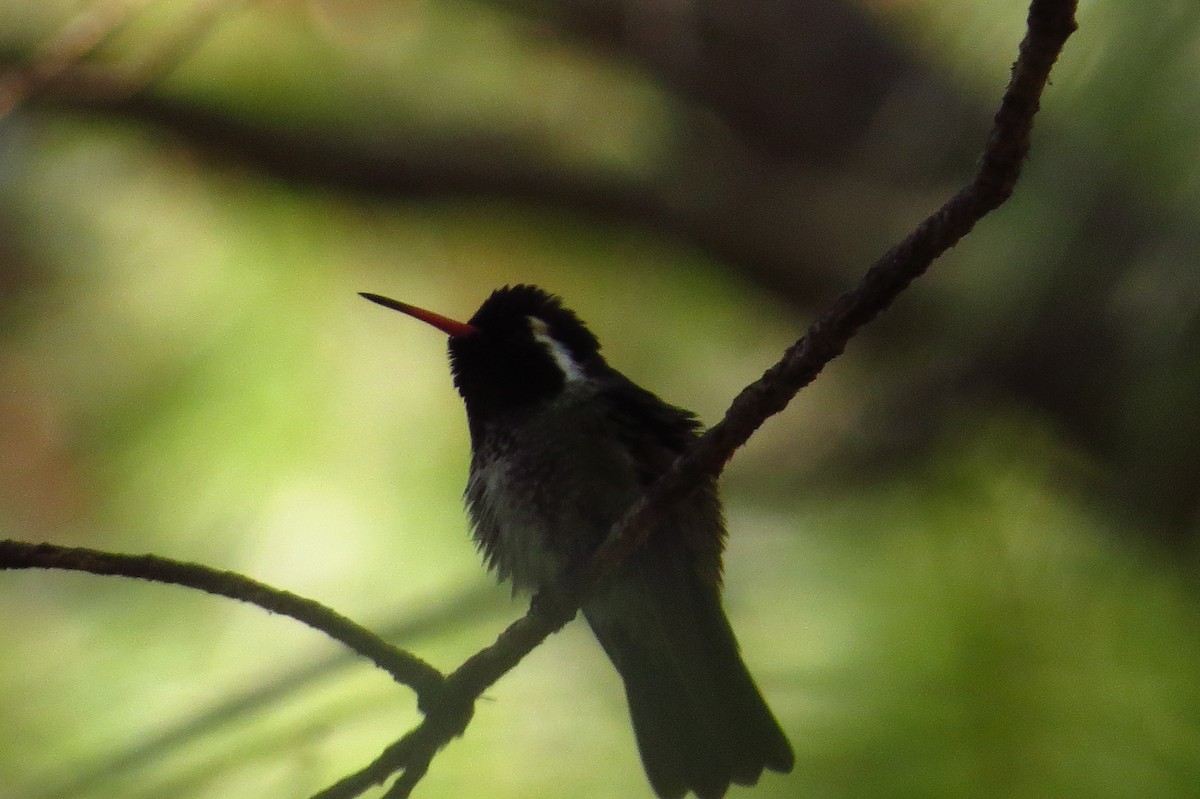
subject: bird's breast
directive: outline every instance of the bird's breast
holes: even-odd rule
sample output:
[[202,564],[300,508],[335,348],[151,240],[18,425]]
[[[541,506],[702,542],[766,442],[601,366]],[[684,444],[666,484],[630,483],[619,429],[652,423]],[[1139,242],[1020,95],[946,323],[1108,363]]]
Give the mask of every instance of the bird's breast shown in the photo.
[[565,426],[552,419],[541,419],[542,424],[512,426],[482,442],[475,452],[465,496],[473,525],[474,537],[489,564],[501,579],[511,579],[515,589],[534,590],[555,580],[568,564],[588,555],[603,539],[614,522],[639,493],[636,473],[628,452],[585,415],[575,416]]
[[515,590],[534,590],[553,581],[566,565],[564,557],[552,544],[552,531],[547,510],[538,508],[538,493],[514,472],[513,465],[505,460],[492,460],[472,468],[466,491],[467,506],[472,520],[474,539],[486,558],[489,567],[495,569],[500,580],[511,580]]

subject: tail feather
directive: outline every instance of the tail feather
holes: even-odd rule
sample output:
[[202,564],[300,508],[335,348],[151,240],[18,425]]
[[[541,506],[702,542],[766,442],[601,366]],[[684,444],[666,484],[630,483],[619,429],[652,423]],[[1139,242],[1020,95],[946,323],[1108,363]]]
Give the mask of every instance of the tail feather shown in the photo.
[[720,799],[731,783],[755,785],[764,769],[789,772],[795,759],[786,737],[765,702],[741,658],[735,637],[722,609],[717,589],[703,584],[691,572],[642,552],[627,562],[613,581],[590,599],[583,608],[590,625],[623,679],[635,734],[645,770],[655,792],[664,799],[678,799],[692,789],[700,799]]
[[678,683],[669,679],[661,672],[646,671],[634,679],[625,681],[627,696],[639,749],[648,778],[657,795],[666,799],[680,799],[692,788],[701,797],[718,797],[724,794],[729,782],[729,768],[721,754],[714,754],[707,732],[697,722],[702,723],[688,703],[679,696]]

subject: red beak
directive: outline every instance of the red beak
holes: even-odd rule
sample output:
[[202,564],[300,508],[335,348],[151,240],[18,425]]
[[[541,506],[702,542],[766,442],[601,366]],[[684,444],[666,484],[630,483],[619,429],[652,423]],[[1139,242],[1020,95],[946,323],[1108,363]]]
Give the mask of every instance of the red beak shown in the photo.
[[403,313],[428,324],[442,331],[452,338],[467,336],[478,332],[476,328],[469,324],[457,321],[433,312],[386,297],[368,292],[360,292],[360,296],[380,305]]

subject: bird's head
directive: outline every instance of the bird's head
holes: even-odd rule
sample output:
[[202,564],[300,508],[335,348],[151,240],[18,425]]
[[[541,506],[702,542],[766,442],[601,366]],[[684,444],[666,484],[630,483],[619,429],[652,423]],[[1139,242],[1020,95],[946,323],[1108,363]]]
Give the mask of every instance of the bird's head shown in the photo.
[[571,384],[593,380],[605,367],[598,340],[571,310],[564,307],[559,298],[533,285],[514,285],[496,290],[465,323],[375,294],[363,293],[365,298],[425,322],[449,335],[449,354],[454,382],[474,423],[483,416],[521,411],[556,397]]

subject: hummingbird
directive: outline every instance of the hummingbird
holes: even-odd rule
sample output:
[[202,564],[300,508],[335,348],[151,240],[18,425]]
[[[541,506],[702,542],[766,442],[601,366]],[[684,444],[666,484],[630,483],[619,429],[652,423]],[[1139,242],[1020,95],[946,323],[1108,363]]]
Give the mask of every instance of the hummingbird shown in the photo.
[[[417,319],[447,334],[452,380],[465,404],[472,454],[465,496],[474,538],[488,567],[517,591],[536,592],[584,561],[604,540],[615,522],[697,437],[701,427],[693,413],[666,403],[607,364],[597,338],[558,297],[524,283],[495,290],[466,323],[376,294],[362,293],[364,298]],[[643,544],[585,594],[582,613],[622,679],[637,745],[648,781],[661,799],[679,799],[692,790],[700,799],[721,799],[731,784],[754,785],[764,769],[790,773],[795,760],[791,746],[747,669],[722,604],[722,556],[727,531],[714,479],[663,513]]]

